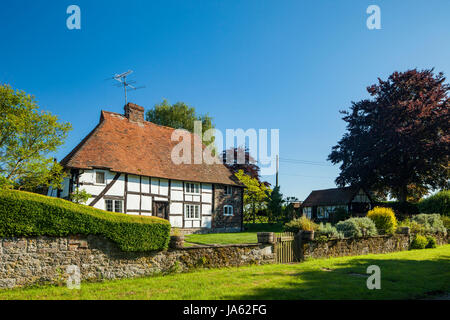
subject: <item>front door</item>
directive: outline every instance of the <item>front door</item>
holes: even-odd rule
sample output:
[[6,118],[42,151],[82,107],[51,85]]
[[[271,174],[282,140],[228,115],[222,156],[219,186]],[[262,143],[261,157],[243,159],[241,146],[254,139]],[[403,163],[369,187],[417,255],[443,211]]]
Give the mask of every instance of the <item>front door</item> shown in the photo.
[[168,220],[168,202],[162,202],[154,201],[153,204],[153,211],[155,216]]

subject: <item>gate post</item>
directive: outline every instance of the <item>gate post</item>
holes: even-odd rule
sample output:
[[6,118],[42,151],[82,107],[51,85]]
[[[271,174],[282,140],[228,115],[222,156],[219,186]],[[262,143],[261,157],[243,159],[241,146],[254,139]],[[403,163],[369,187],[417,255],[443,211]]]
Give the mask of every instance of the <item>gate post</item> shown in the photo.
[[274,233],[272,232],[258,232],[257,235],[258,243],[265,244],[274,244],[275,240],[274,239]]
[[296,255],[296,259],[299,263],[300,262],[304,260],[304,256],[302,231],[299,231],[294,237],[294,246]]

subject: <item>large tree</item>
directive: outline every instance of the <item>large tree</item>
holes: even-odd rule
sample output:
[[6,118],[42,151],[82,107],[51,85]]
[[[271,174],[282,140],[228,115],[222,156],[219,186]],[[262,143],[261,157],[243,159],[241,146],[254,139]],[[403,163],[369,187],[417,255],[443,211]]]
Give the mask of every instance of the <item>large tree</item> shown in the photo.
[[[236,147],[223,150],[222,155],[223,162],[226,167],[234,173],[240,172],[238,171],[243,169],[243,172],[251,177],[256,179],[261,183],[260,174],[260,168],[257,164],[256,160],[250,155],[249,148],[240,146],[241,147]],[[241,157],[245,161],[239,161]],[[270,185],[266,183],[266,187]],[[233,159],[233,161],[230,160]]]
[[71,128],[71,124],[59,122],[57,117],[48,112],[40,110],[33,96],[29,95],[22,91],[13,89],[8,85],[0,85],[0,181],[2,186],[13,185],[20,189],[34,190],[36,188],[44,186],[52,186],[59,187],[62,180],[63,171],[61,167],[49,154],[57,150],[59,146],[63,144],[68,132]]
[[167,100],[163,100],[160,104],[156,104],[153,109],[148,110],[146,114],[146,120],[161,125],[171,127],[177,129],[184,129],[194,133],[194,121],[201,121],[203,132],[214,127],[212,119],[208,114],[202,115],[197,115],[195,109],[195,108],[189,106],[183,102],[178,102],[172,105]]
[[415,69],[404,72],[395,72],[385,81],[378,79],[378,83],[366,88],[372,98],[352,103],[350,111],[341,111],[344,115],[343,119],[347,124],[347,131],[332,151],[328,158],[334,164],[341,163],[341,171],[336,181],[338,186],[353,185],[364,185],[380,192],[388,192],[401,201],[406,201],[408,197],[417,195],[417,190],[426,190],[448,187],[449,171],[448,161],[450,137],[449,124],[449,85],[445,83],[445,78],[442,73],[434,74],[433,69],[419,71]]

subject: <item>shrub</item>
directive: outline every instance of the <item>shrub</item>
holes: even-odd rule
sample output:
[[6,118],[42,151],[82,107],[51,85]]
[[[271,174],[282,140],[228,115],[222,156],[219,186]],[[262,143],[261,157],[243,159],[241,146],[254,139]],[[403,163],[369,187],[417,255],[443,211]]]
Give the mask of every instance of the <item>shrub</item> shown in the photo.
[[336,238],[340,239],[344,238],[344,234],[340,232],[338,232],[336,228],[331,225],[330,223],[326,223],[326,224],[321,223],[316,233],[318,237],[325,236],[323,237],[330,238]]
[[411,233],[418,233],[422,234],[425,233],[425,227],[417,222],[418,221],[413,221],[409,219],[404,219],[399,225],[399,227],[409,227]]
[[420,201],[418,205],[420,212],[425,213],[439,213],[446,216],[450,216],[450,189],[445,191],[441,191],[431,196]]
[[435,237],[429,236],[427,238],[428,243],[427,241],[426,249],[427,248],[436,248],[437,246],[437,242]]
[[335,224],[341,221],[343,221],[349,217],[349,213],[343,208],[337,208],[331,212],[330,215],[330,219],[331,223]]
[[85,235],[100,235],[115,242],[123,251],[136,251],[159,250],[166,248],[169,241],[170,223],[163,219],[154,217],[132,216],[121,213],[108,212],[83,205],[76,204],[69,201],[16,190],[0,190],[0,236],[6,237],[21,236],[63,236],[80,234]]
[[371,219],[375,224],[378,231],[384,232],[390,234],[394,233],[397,226],[397,220],[395,216],[394,211],[390,208],[376,207],[368,212],[367,217]]
[[300,217],[289,222],[284,225],[284,230],[288,232],[292,232],[296,233],[300,231],[301,230],[309,231],[313,231],[318,230],[319,226],[311,220],[305,216]]
[[419,234],[416,234],[412,242],[411,241],[410,249],[423,249],[427,246],[428,242],[428,240],[426,237]]
[[441,219],[445,228],[448,229],[450,229],[450,216],[447,216],[441,215]]
[[413,217],[412,220],[424,226],[425,230],[423,231],[428,232],[434,232],[432,233],[441,232],[446,233],[446,229],[441,219],[439,214],[420,214]]
[[373,236],[377,235],[377,230],[374,222],[370,219],[366,217],[361,218],[351,218],[344,221],[339,222],[336,226],[337,231],[343,233],[345,237],[360,237]]

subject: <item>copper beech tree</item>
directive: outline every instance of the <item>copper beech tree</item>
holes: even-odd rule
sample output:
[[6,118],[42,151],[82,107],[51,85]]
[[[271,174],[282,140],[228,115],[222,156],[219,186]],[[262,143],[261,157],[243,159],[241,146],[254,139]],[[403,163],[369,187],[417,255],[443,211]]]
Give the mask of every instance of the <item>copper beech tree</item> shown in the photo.
[[340,111],[344,115],[343,119],[347,124],[347,131],[329,155],[328,160],[335,164],[340,163],[340,173],[336,180],[338,186],[353,185],[363,185],[379,192],[387,192],[400,201],[405,201],[419,190],[429,190],[448,187],[449,171],[449,144],[450,140],[449,123],[449,86],[445,81],[444,73],[434,74],[433,69],[421,70],[414,69],[403,72],[395,72],[385,81],[378,79],[378,83],[366,88],[372,98],[353,103],[349,111]]

